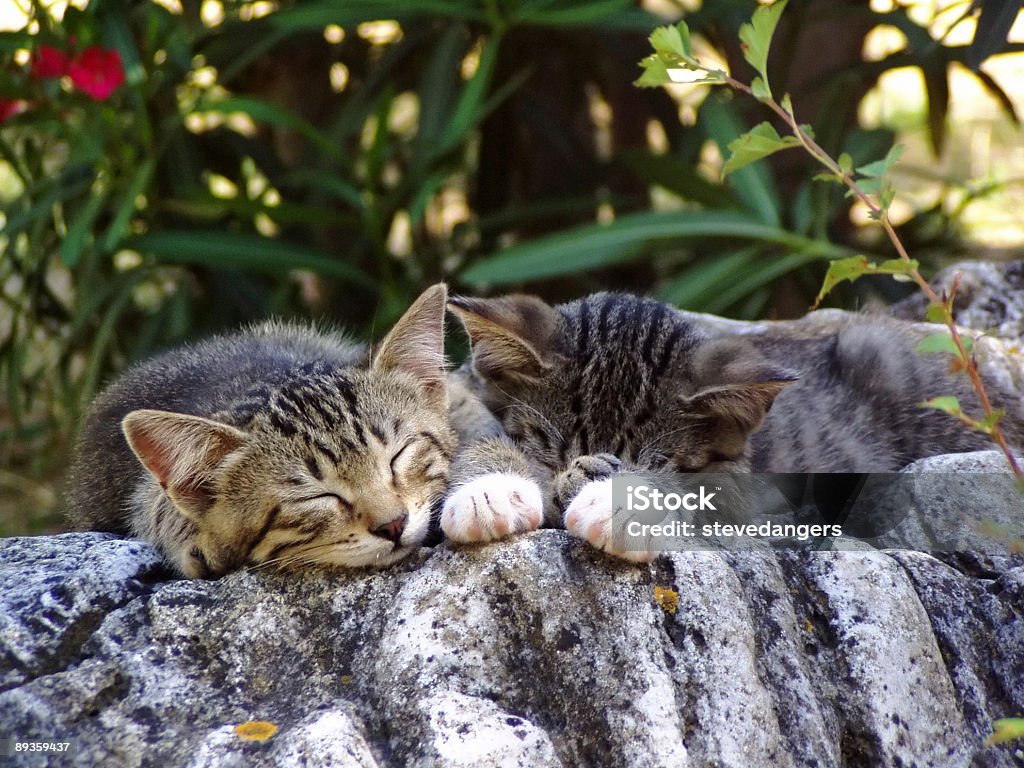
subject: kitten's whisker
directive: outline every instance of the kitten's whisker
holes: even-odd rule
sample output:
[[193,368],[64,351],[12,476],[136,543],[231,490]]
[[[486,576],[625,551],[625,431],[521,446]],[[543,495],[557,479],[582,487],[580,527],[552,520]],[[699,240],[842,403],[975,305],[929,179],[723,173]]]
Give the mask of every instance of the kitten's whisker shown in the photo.
[[[638,462],[642,460],[644,453],[653,448],[659,442],[666,438],[678,433],[693,430],[693,425],[685,425],[655,435],[637,450],[635,454],[637,458]],[[665,454],[659,451],[656,455],[666,459]]]
[[538,409],[530,405],[521,399],[515,397],[500,387],[492,384],[495,388],[504,395],[511,401],[509,408],[513,407],[517,407],[521,408],[525,411],[534,415],[543,422],[545,426],[549,429],[562,444],[567,443],[561,432],[553,422],[542,414]]
[[305,560],[309,562],[314,562],[307,557],[310,553],[320,550],[335,547],[346,543],[339,541],[331,541],[297,546],[295,550],[282,555],[282,556],[247,566],[246,570],[256,570],[266,568],[276,564],[285,566],[301,560]]

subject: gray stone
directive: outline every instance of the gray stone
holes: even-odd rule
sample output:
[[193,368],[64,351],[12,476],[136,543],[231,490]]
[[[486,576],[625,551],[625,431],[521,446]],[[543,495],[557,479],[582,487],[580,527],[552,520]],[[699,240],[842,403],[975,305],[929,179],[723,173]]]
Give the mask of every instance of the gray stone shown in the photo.
[[[4,632],[0,660],[0,738],[74,740],[70,756],[17,755],[13,765],[150,766],[694,766],[1011,766],[1020,758],[1012,746],[984,747],[993,719],[1024,713],[1024,557],[930,554],[907,551],[669,553],[642,569],[613,560],[559,531],[546,530],[487,546],[427,549],[390,570],[280,574],[247,570],[212,582],[171,580],[148,545],[95,533],[13,539],[0,543]],[[234,727],[251,720],[272,722],[279,730],[266,742],[244,741]],[[677,607],[656,599],[655,586],[677,593]]]
[[[1024,260],[1002,263],[979,261],[965,261],[951,265],[940,272],[929,282],[937,293],[950,292],[955,278],[959,275],[959,286],[954,301],[954,318],[958,325],[984,332],[1018,346],[1024,339]],[[893,315],[912,320],[922,320],[929,302],[922,293],[918,292],[889,309]]]
[[[887,508],[887,519],[896,525],[884,527],[883,535],[863,539],[876,548],[914,549],[933,552],[972,552],[978,555],[1004,555],[1024,545],[1024,497],[1009,469],[1008,459],[1001,452],[993,450],[931,457],[914,462],[897,475],[879,475],[880,485],[891,484],[892,492],[875,494],[866,505]],[[1019,466],[1024,466],[1024,458],[1015,457]]]
[[[274,573],[252,569],[209,582],[175,580],[149,545],[97,533],[0,540],[0,750],[12,746],[3,739],[72,741],[68,754],[13,753],[4,765],[209,767],[560,766],[881,767],[1011,766],[1024,764],[1024,754],[1016,745],[984,746],[995,719],[1024,715],[1024,561],[1012,537],[999,540],[963,524],[964,503],[999,528],[1017,531],[1024,517],[1003,457],[991,453],[929,458],[907,468],[916,478],[900,528],[875,541],[842,543],[839,551],[670,552],[643,568],[618,562],[560,531],[544,530],[490,546],[427,548],[387,571]],[[1016,346],[1024,335],[1024,283],[1019,265],[970,267],[957,307],[959,323],[995,330],[999,338],[976,342],[986,372],[1007,386],[1024,387],[1024,372]],[[264,742],[241,739],[235,726],[251,721],[273,722],[277,732]],[[934,542],[937,529],[954,534],[932,555],[906,546]],[[755,332],[760,325],[718,320],[725,332]],[[912,299],[894,312],[919,319],[925,308]],[[951,478],[948,486],[935,485],[925,473]]]

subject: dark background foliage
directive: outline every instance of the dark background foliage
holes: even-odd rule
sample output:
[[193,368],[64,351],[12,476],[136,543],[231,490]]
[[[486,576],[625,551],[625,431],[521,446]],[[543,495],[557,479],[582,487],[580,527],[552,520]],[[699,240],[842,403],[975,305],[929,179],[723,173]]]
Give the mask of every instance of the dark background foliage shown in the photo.
[[[0,98],[22,108],[0,125],[0,199],[3,205],[0,271],[0,452],[1,533],[44,529],[56,522],[54,490],[82,407],[112,373],[160,348],[270,314],[326,318],[368,338],[388,327],[425,284],[443,279],[462,292],[529,290],[555,301],[610,288],[652,293],[685,308],[745,318],[799,315],[812,302],[829,259],[861,253],[889,258],[885,240],[850,218],[850,202],[835,186],[812,184],[809,160],[786,152],[721,180],[715,164],[731,140],[767,115],[724,91],[706,96],[634,87],[652,28],[685,12],[669,1],[649,7],[627,0],[289,0],[279,2],[94,0],[56,20],[38,5],[28,7],[26,28],[0,34]],[[865,162],[882,157],[895,140],[890,129],[860,127],[857,107],[883,74],[898,67],[918,67],[928,98],[928,136],[936,157],[946,148],[951,68],[1020,46],[1004,42],[1017,5],[988,0],[974,48],[937,39],[903,6],[879,12],[855,0],[791,0],[775,40],[771,62],[775,89],[789,94],[826,149]],[[106,100],[89,99],[59,80],[43,82],[32,74],[32,58],[43,44],[67,50],[93,44],[120,53],[127,81]],[[926,265],[963,255],[959,211],[942,198],[903,221],[900,231],[912,253]],[[690,27],[742,79],[749,79],[736,34],[754,7],[747,0],[715,0],[685,14]],[[901,30],[906,47],[880,58],[865,58],[864,39],[881,24]],[[837,291],[832,301],[854,307],[870,293],[893,299],[896,287],[882,280]],[[983,68],[975,75],[1015,123],[1013,100]]]

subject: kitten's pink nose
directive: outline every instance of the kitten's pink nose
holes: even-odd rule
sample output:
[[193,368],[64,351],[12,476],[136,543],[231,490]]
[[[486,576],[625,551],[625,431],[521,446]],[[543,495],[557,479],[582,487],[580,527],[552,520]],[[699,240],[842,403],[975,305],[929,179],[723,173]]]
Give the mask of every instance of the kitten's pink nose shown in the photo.
[[375,528],[370,532],[373,534],[391,541],[396,545],[400,543],[400,540],[408,519],[407,513],[403,513],[389,522]]

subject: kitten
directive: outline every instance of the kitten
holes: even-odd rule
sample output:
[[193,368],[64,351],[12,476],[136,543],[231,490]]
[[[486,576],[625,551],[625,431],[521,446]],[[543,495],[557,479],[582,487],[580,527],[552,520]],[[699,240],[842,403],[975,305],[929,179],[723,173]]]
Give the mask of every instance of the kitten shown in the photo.
[[68,508],[74,525],[140,537],[156,545],[176,569],[190,578],[215,577],[235,569],[256,564],[358,566],[390,564],[409,554],[426,536],[433,508],[444,492],[456,439],[447,419],[448,398],[443,353],[443,324],[447,291],[443,283],[426,290],[374,349],[308,327],[272,322],[164,353],[129,370],[95,400],[77,442],[69,486]]
[[[453,298],[448,305],[464,324],[472,346],[472,374],[479,381],[484,402],[499,416],[508,436],[488,438],[467,449],[452,468],[452,489],[443,507],[441,525],[448,537],[457,541],[486,541],[547,525],[560,525],[612,554],[643,562],[657,553],[621,551],[611,538],[611,476],[625,470],[663,477],[694,472],[890,472],[924,456],[989,448],[987,436],[968,430],[947,415],[918,405],[928,398],[949,393],[974,403],[966,377],[948,375],[948,356],[916,354],[916,344],[932,330],[897,320],[826,310],[799,320],[761,324],[758,329],[705,315],[682,312],[654,300],[602,292],[555,308],[529,295],[495,299]],[[1014,443],[1024,444],[1024,413],[1018,393],[998,392],[990,382],[989,392],[996,406],[1008,409],[1002,425]]]

